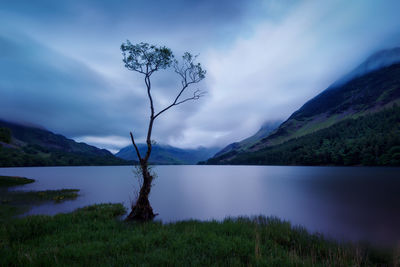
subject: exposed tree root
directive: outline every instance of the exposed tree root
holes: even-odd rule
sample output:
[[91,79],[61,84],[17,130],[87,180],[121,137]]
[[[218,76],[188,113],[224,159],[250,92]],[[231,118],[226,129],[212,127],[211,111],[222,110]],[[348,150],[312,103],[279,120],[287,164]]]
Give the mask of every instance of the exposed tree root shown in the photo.
[[132,209],[130,213],[125,220],[130,221],[151,221],[158,214],[154,214],[153,210],[147,198],[146,199],[142,198],[144,200],[139,201],[139,198],[135,205],[132,206]]

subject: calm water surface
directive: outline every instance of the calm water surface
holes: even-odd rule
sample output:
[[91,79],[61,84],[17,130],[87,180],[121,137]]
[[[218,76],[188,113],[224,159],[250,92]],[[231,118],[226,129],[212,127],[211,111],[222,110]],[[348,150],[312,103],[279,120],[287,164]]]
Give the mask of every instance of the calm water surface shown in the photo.
[[[150,197],[154,211],[159,214],[158,218],[165,222],[187,219],[209,220],[241,215],[250,216],[255,215],[276,216],[304,226],[311,232],[321,232],[331,237],[342,240],[365,240],[378,244],[400,244],[400,168],[336,167],[297,167],[275,166],[158,166],[154,168],[158,175]],[[75,200],[57,204],[47,204],[33,207],[27,214],[52,214],[71,211],[79,207],[96,203],[121,202],[128,208],[138,186],[133,174],[133,167],[127,166],[105,167],[46,167],[24,168],[0,168],[0,175],[16,175],[36,179],[35,183],[13,188],[13,190],[37,190],[71,188],[80,188],[80,196]]]

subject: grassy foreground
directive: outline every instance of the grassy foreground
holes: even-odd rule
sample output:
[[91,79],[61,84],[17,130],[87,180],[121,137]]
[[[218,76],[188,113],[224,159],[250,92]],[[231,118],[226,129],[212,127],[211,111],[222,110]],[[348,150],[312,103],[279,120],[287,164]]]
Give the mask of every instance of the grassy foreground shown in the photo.
[[309,234],[302,228],[293,227],[287,222],[283,222],[275,218],[260,217],[251,219],[247,218],[227,219],[222,222],[212,221],[207,222],[191,221],[163,224],[159,222],[141,223],[127,223],[116,218],[126,213],[122,204],[99,204],[79,209],[71,213],[52,216],[32,216],[16,219],[6,224],[0,224],[0,266],[85,266],[124,266],[128,265],[159,266],[191,265],[198,266],[220,265],[225,266],[299,266],[389,266],[399,264],[399,259],[390,254],[379,253],[375,250],[365,249],[350,244],[340,245],[332,241],[325,240],[322,236]]

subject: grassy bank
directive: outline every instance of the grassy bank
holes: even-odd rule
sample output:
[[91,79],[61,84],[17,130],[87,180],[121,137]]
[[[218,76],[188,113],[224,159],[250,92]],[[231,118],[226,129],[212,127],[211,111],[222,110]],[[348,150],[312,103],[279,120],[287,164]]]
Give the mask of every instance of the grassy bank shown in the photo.
[[0,222],[8,220],[13,217],[17,215],[21,214],[29,210],[32,205],[37,205],[43,203],[43,202],[54,201],[55,203],[59,203],[65,200],[75,199],[78,195],[78,189],[44,190],[46,191],[8,191],[7,188],[9,187],[31,183],[33,183],[35,180],[22,177],[6,176],[0,176]]
[[136,265],[153,266],[166,265],[171,266],[189,265],[200,266],[217,265],[242,266],[246,265],[257,266],[377,266],[390,266],[400,264],[400,252],[394,253],[363,247],[353,244],[341,244],[325,239],[321,235],[310,234],[304,229],[275,218],[260,217],[227,219],[221,222],[213,221],[206,222],[194,221],[187,221],[165,224],[160,222],[140,223],[128,223],[117,219],[126,212],[122,204],[105,204],[89,206],[71,213],[52,216],[30,216],[22,218],[12,218],[17,214],[26,211],[31,205],[45,201],[59,201],[76,198],[78,190],[70,189],[30,192],[4,191],[9,186],[18,185],[34,181],[25,178],[0,176],[0,184],[4,184],[0,198],[0,266],[69,266],[84,265],[117,266]]
[[7,187],[21,185],[32,183],[36,180],[25,178],[26,177],[8,176],[0,176],[0,187]]
[[400,262],[391,254],[386,254],[349,244],[342,245],[326,240],[322,236],[309,234],[303,228],[293,227],[289,223],[273,218],[260,217],[252,219],[245,218],[227,219],[222,222],[212,221],[208,222],[188,221],[166,224],[157,222],[145,223],[126,223],[115,218],[125,213],[124,207],[120,204],[104,204],[86,207],[71,213],[52,216],[32,216],[16,219],[9,223],[0,225],[0,266],[18,265],[56,266],[95,265],[105,266],[148,265],[154,266],[165,265],[171,266],[192,265],[199,266],[218,265],[287,266],[358,266],[393,265]]

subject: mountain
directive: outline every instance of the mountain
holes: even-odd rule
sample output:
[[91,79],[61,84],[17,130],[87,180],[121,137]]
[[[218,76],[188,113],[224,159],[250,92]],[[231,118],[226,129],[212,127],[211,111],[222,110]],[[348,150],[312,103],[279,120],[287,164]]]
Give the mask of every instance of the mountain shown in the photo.
[[[152,146],[152,150],[150,158],[150,162],[153,164],[195,164],[200,161],[205,160],[213,156],[220,148],[209,148],[201,147],[194,149],[182,149],[166,145],[156,144]],[[129,160],[133,160],[137,161],[137,155],[132,146],[128,146],[124,148],[114,155],[122,159]],[[140,150],[141,155],[144,155],[148,147],[144,144],[138,144],[139,152]]]
[[255,151],[243,151],[240,153],[231,152],[208,160],[206,164],[263,165],[327,165],[350,166],[358,165],[371,166],[400,166],[400,107],[395,103],[392,108],[387,108],[382,111],[367,115],[354,119],[350,118],[337,123],[332,126],[301,137],[292,139],[279,145],[271,146]]
[[244,151],[253,145],[261,139],[266,137],[273,131],[281,124],[281,121],[266,121],[261,127],[255,134],[239,142],[237,142],[230,144],[217,153],[216,153],[214,157],[218,157],[224,154],[233,152],[237,153],[241,151]]
[[84,165],[125,165],[129,162],[116,157],[110,152],[104,149],[100,149],[83,143],[78,143],[61,135],[53,133],[45,129],[32,126],[21,125],[16,123],[8,122],[0,120],[0,167],[21,166],[55,166]]
[[[263,153],[291,141],[291,143],[304,142],[306,136],[315,134],[324,129],[331,129],[339,137],[343,134],[335,131],[342,128],[330,128],[341,122],[349,123],[349,127],[353,127],[361,131],[359,136],[347,137],[354,139],[363,138],[365,134],[386,136],[390,141],[394,141],[382,131],[383,127],[374,129],[371,133],[368,129],[360,129],[357,120],[363,121],[368,117],[386,110],[395,104],[400,102],[400,48],[391,49],[374,54],[349,74],[340,79],[321,93],[306,103],[268,136],[259,140],[244,151],[231,151],[209,160],[209,164],[245,164],[244,160],[236,160],[246,154],[246,158],[250,157],[251,152],[257,154],[260,164],[278,164],[274,161],[261,159]],[[387,121],[387,123],[394,123],[395,128],[390,130],[395,132],[400,123]],[[305,161],[299,160],[294,162],[292,160],[289,164],[304,164]],[[318,158],[318,153],[313,155]],[[324,139],[319,140],[322,144]],[[330,164],[328,161],[323,164]],[[348,142],[339,138],[341,141]],[[288,153],[292,152],[284,150]]]
[[335,82],[331,87],[332,88],[342,85],[351,80],[355,78],[360,77],[369,73],[375,70],[390,66],[396,63],[400,63],[400,47],[390,49],[382,50],[372,55],[365,61],[352,71],[340,79]]

